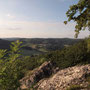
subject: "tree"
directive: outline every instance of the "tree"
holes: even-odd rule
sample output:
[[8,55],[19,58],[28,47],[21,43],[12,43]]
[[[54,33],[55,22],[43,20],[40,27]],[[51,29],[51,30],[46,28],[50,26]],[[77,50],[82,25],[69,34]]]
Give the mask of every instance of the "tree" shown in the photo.
[[20,51],[21,45],[22,42],[20,42],[17,40],[16,42],[12,42],[11,49],[11,51],[4,50],[0,50],[0,90],[17,90],[17,89],[20,85],[19,80],[21,77],[20,78],[21,72],[21,66],[19,65],[20,61],[19,59],[20,55]]
[[80,1],[76,4],[71,6],[70,7],[66,13],[66,14],[68,18],[68,20],[63,22],[66,24],[68,24],[66,23],[72,20],[75,22],[76,22],[75,31],[76,32],[75,37],[77,38],[79,33],[80,33],[81,30],[85,30],[87,27],[90,32],[90,0],[78,0]]

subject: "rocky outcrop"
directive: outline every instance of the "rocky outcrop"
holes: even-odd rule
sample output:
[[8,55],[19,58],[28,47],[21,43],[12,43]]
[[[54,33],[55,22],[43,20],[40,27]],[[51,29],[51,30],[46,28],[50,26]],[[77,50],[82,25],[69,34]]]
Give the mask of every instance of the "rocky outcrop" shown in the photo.
[[86,77],[89,76],[89,81],[90,79],[90,64],[86,65],[70,67],[67,68],[62,70],[58,70],[60,69],[55,67],[54,66],[50,61],[48,62],[43,63],[40,67],[34,70],[30,73],[31,74],[25,77],[20,80],[21,86],[20,88],[23,90],[23,89],[26,90],[28,89],[33,90],[33,89],[29,89],[33,86],[34,89],[35,90],[68,90],[66,89],[72,85],[80,85],[78,86],[83,87],[83,89],[74,89],[76,90],[90,90],[90,88],[88,89],[87,89],[88,85],[89,87],[90,81],[88,82]]
[[67,68],[59,71],[54,75],[48,79],[44,79],[38,82],[37,87],[39,88],[36,90],[66,90],[67,88],[68,87],[72,85],[79,85],[83,87],[85,89],[76,89],[79,90],[90,90],[90,89],[86,89],[85,86],[86,88],[88,84],[89,86],[90,82],[89,84],[86,80],[86,76],[89,75],[90,77],[90,63],[89,65],[77,66]]
[[34,72],[30,72],[32,73],[28,76],[27,76],[20,80],[21,85],[21,89],[24,89],[32,87],[32,85],[33,85],[38,82],[42,79],[48,77],[53,73],[54,73],[58,70],[60,69],[54,67],[52,63],[50,61],[48,62],[43,63],[40,67],[34,70],[32,71]]

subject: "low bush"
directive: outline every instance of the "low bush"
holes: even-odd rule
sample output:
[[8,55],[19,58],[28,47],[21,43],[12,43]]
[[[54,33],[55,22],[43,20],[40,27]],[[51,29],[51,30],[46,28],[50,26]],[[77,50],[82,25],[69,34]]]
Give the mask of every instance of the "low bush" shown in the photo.
[[87,41],[85,40],[83,41],[78,43],[72,46],[65,48],[60,51],[51,52],[45,56],[46,60],[49,60],[53,62],[54,64],[62,69],[65,68],[79,64],[86,64],[90,63],[90,52],[87,46],[88,44],[88,43],[90,43],[90,42],[87,43]]
[[71,85],[70,87],[65,90],[79,90],[84,88],[79,85]]

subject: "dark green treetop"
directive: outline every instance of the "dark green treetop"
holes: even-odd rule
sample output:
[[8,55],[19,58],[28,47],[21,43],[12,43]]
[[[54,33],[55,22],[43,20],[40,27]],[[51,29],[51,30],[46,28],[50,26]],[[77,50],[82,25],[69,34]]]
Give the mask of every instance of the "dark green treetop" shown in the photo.
[[68,20],[63,22],[66,24],[68,24],[66,23],[72,20],[75,22],[76,22],[75,31],[76,32],[75,37],[77,38],[80,31],[82,30],[86,30],[87,27],[90,32],[90,0],[78,0],[80,1],[76,4],[71,6],[70,7],[66,13],[66,14],[68,18]]

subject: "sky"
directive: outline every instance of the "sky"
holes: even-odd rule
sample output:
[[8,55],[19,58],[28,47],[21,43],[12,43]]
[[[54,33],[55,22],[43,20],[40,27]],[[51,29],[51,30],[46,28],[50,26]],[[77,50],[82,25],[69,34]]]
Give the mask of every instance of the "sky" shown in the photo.
[[[0,38],[9,38],[13,37],[30,38],[74,38],[75,33],[74,31],[75,27],[75,23],[73,22],[71,22],[66,25],[63,23],[66,19],[67,21],[66,13],[65,15],[66,11],[70,8],[68,7],[74,4],[77,4],[78,0],[0,0]],[[79,38],[83,38],[89,35],[90,34],[88,30],[84,31],[83,31],[79,34]]]

